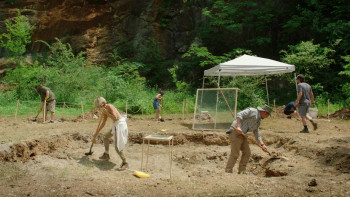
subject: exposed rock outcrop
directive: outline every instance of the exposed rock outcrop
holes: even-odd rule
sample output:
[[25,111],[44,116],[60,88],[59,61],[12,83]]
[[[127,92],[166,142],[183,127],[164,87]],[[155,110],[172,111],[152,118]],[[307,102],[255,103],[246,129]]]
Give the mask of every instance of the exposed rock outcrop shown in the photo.
[[106,63],[109,55],[114,47],[123,46],[128,49],[128,53],[135,57],[139,56],[141,50],[145,48],[149,39],[152,39],[158,43],[162,56],[168,59],[173,59],[184,53],[192,41],[194,36],[191,31],[199,24],[202,19],[201,9],[205,4],[197,1],[191,3],[183,1],[143,0],[145,1],[133,0],[60,0],[55,1],[49,0],[23,0],[13,4],[0,2],[0,34],[6,31],[5,23],[4,19],[9,19],[17,15],[17,8],[21,9],[21,14],[27,18],[34,27],[32,34],[32,42],[30,48],[31,52],[41,52],[47,50],[44,44],[36,41],[41,40],[51,43],[56,37],[65,42],[69,42],[76,52],[82,51],[86,52],[91,61],[97,63]]

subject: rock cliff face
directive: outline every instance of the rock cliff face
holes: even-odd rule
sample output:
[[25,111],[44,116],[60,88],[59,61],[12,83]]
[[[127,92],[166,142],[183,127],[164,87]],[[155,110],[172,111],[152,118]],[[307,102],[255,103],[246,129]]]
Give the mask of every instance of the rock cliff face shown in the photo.
[[167,59],[173,59],[185,52],[192,41],[194,36],[191,32],[202,19],[201,10],[204,4],[199,1],[188,2],[183,0],[84,0],[23,0],[13,4],[0,2],[0,34],[6,31],[4,21],[8,18],[17,16],[17,8],[21,9],[21,14],[29,19],[30,23],[35,27],[32,33],[32,43],[29,49],[32,52],[39,52],[47,50],[45,45],[34,41],[41,40],[52,43],[56,37],[71,44],[72,48],[77,52],[81,51],[85,51],[90,59],[96,63],[105,63],[108,59],[109,54],[115,47],[125,46],[135,57],[139,54],[141,49],[146,47],[147,41],[151,39],[157,43],[163,56]]

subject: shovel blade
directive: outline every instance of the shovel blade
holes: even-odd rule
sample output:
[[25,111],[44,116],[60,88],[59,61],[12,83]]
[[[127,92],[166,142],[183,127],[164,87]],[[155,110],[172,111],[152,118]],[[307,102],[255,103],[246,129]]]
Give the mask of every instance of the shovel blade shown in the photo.
[[84,154],[86,155],[92,155],[94,153],[91,151],[86,153]]

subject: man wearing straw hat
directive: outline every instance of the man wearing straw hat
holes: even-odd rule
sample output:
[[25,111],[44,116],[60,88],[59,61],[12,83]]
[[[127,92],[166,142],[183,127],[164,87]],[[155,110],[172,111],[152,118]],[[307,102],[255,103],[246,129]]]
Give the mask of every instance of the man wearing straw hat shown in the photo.
[[226,167],[225,172],[229,173],[233,173],[233,168],[238,158],[241,150],[242,154],[238,170],[238,174],[246,174],[246,167],[251,153],[247,138],[242,135],[245,134],[249,131],[251,131],[254,133],[256,140],[261,146],[264,151],[268,152],[267,148],[259,134],[259,128],[261,120],[267,118],[271,114],[272,110],[267,104],[262,107],[252,108],[247,108],[237,114],[237,118],[233,121],[232,125],[238,129],[236,131],[230,130],[226,132],[229,136],[231,144],[231,151]]
[[306,120],[309,120],[312,124],[315,131],[317,129],[317,125],[318,124],[313,121],[311,116],[307,116],[307,113],[309,109],[310,104],[315,104],[313,91],[310,85],[304,82],[305,78],[303,75],[299,74],[296,79],[297,83],[298,96],[294,104],[295,107],[298,107],[298,112],[301,117],[304,128],[303,129],[300,133],[309,133],[309,131],[307,125]]
[[119,169],[120,170],[124,170],[128,168],[128,164],[125,157],[123,153],[123,150],[128,140],[128,128],[126,122],[126,116],[122,116],[114,105],[110,104],[107,104],[106,100],[102,97],[98,97],[95,101],[95,106],[98,110],[102,111],[102,120],[103,120],[96,132],[97,133],[101,131],[105,125],[106,121],[108,117],[112,119],[114,122],[111,129],[104,135],[104,140],[105,150],[104,154],[100,157],[99,158],[104,160],[108,160],[110,159],[109,154],[109,140],[114,134],[115,140],[114,138],[115,144],[115,149],[118,154],[122,160],[122,163]]
[[51,113],[51,118],[49,122],[50,123],[54,123],[55,111],[56,98],[54,93],[47,87],[44,86],[40,84],[36,86],[36,92],[40,95],[42,103],[41,104],[41,110],[45,102],[43,101],[46,101],[46,106],[45,117],[47,117],[47,111],[50,111]]

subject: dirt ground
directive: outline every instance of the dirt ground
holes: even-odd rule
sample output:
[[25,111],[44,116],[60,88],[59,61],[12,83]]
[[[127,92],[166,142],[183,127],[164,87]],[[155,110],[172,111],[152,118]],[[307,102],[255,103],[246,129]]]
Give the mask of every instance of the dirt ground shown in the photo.
[[[104,161],[97,159],[104,151],[101,134],[93,148],[94,153],[90,156],[84,156],[91,144],[92,136],[99,120],[93,119],[81,121],[66,121],[49,124],[34,122],[24,118],[20,120],[0,119],[0,196],[350,196],[350,121],[318,119],[319,129],[308,134],[298,133],[302,128],[301,122],[295,119],[290,119],[276,116],[262,121],[260,133],[274,158],[263,152],[255,145],[250,145],[252,153],[248,166],[249,175],[237,175],[237,164],[233,173],[225,173],[224,170],[230,151],[228,138],[224,131],[192,131],[192,120],[166,119],[164,123],[144,118],[132,118],[128,119],[129,133],[129,142],[124,152],[129,162],[130,171],[117,171],[121,161],[111,144],[110,150],[111,161]],[[151,178],[138,178],[132,175],[134,170],[141,170],[142,147],[147,152],[147,145],[142,146],[142,137],[149,134],[174,135],[174,144],[172,162],[172,179],[170,175],[169,148],[167,144],[151,143],[149,150],[148,168],[141,171],[151,174]],[[108,123],[102,132],[106,132],[112,123]],[[144,154],[144,165],[147,160]]]

